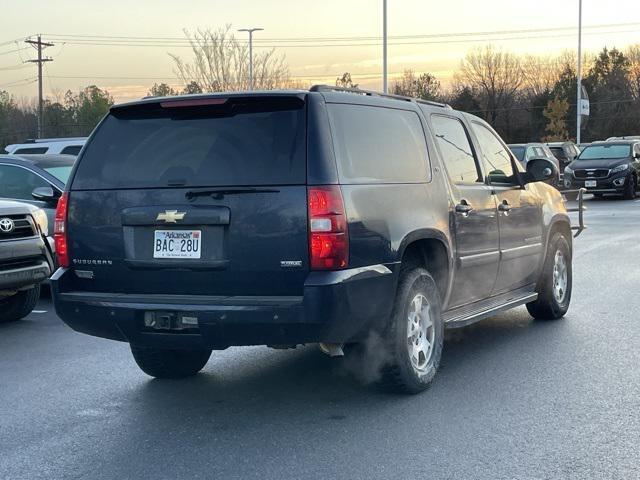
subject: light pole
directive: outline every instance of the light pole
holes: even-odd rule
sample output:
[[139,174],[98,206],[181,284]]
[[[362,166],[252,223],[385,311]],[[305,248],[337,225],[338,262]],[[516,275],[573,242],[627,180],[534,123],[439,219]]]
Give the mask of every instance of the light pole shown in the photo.
[[578,47],[577,70],[577,95],[576,118],[576,143],[581,144],[581,131],[582,87],[582,75],[581,68],[582,70],[581,46],[582,12],[582,0],[578,0],[579,4],[579,14],[578,37]]
[[262,28],[252,28],[248,29],[239,29],[238,32],[249,32],[249,90],[253,90],[253,60],[252,47],[253,33],[257,31],[261,31],[265,29]]
[[383,0],[383,93],[388,94],[387,63],[387,0]]

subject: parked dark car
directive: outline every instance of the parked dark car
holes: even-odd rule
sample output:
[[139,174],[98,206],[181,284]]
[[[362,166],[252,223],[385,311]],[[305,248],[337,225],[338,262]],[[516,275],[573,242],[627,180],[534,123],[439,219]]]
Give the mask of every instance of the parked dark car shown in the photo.
[[577,158],[581,151],[575,143],[568,141],[564,142],[551,142],[546,144],[553,155],[558,159],[561,178],[565,168],[573,161]]
[[28,315],[36,305],[40,294],[40,284],[49,277],[53,267],[52,257],[45,239],[46,232],[48,227],[46,217],[42,211],[31,205],[0,200],[0,322],[4,322],[18,320]]
[[529,160],[535,158],[544,158],[549,160],[555,164],[557,169],[558,175],[556,178],[551,179],[549,183],[555,186],[561,185],[560,179],[562,170],[559,159],[554,155],[547,145],[540,143],[528,143],[524,144],[508,144],[509,148],[518,161],[526,168],[526,165]]
[[585,188],[589,192],[601,197],[605,194],[622,194],[625,199],[635,199],[638,190],[640,171],[640,140],[620,140],[618,141],[595,142],[585,148],[577,159],[565,168],[564,183],[567,189]]
[[[46,155],[0,155],[0,199],[14,200],[28,203],[45,210],[50,225],[53,229],[55,209],[75,161],[75,157],[68,155],[59,155],[50,154]],[[53,239],[49,237],[50,244],[53,249]]]
[[368,92],[317,86],[308,91],[237,93],[147,99],[112,107],[81,153],[56,213],[55,240],[60,267],[51,278],[56,313],[76,331],[130,343],[135,362],[148,374],[160,378],[192,376],[204,367],[213,350],[236,345],[267,345],[280,348],[318,342],[325,353],[340,355],[345,344],[365,342],[375,333],[381,342],[375,350],[382,360],[381,383],[396,390],[416,392],[428,387],[440,364],[444,328],[460,327],[523,304],[536,319],[559,319],[568,311],[572,286],[572,239],[570,222],[560,192],[543,182],[558,174],[554,164],[546,159],[529,160],[526,172],[492,128],[481,119],[440,104]]

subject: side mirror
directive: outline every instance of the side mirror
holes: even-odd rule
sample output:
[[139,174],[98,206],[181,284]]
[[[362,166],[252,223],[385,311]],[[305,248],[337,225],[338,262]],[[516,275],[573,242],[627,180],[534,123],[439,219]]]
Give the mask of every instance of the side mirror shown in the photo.
[[526,170],[525,183],[540,182],[546,182],[558,177],[558,168],[553,162],[546,158],[531,158],[526,165]]
[[52,203],[57,202],[58,196],[52,187],[36,187],[32,192],[32,197],[36,200]]

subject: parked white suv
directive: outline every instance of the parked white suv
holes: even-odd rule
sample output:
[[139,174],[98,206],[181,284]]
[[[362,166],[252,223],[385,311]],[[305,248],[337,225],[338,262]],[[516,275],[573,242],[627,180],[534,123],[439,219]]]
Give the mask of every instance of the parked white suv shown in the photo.
[[54,138],[30,140],[21,144],[12,144],[5,147],[6,152],[10,154],[64,154],[77,156],[86,141],[86,137],[76,137],[72,138]]

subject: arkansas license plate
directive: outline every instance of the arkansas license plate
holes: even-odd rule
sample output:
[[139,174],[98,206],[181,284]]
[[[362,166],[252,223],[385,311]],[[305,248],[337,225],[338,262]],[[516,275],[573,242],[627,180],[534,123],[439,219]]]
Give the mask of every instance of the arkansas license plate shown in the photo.
[[586,181],[585,182],[585,187],[589,188],[592,187],[596,187],[597,185],[597,181],[593,180],[588,180]]
[[201,244],[202,239],[200,230],[155,230],[154,235],[153,258],[178,258],[201,259]]

